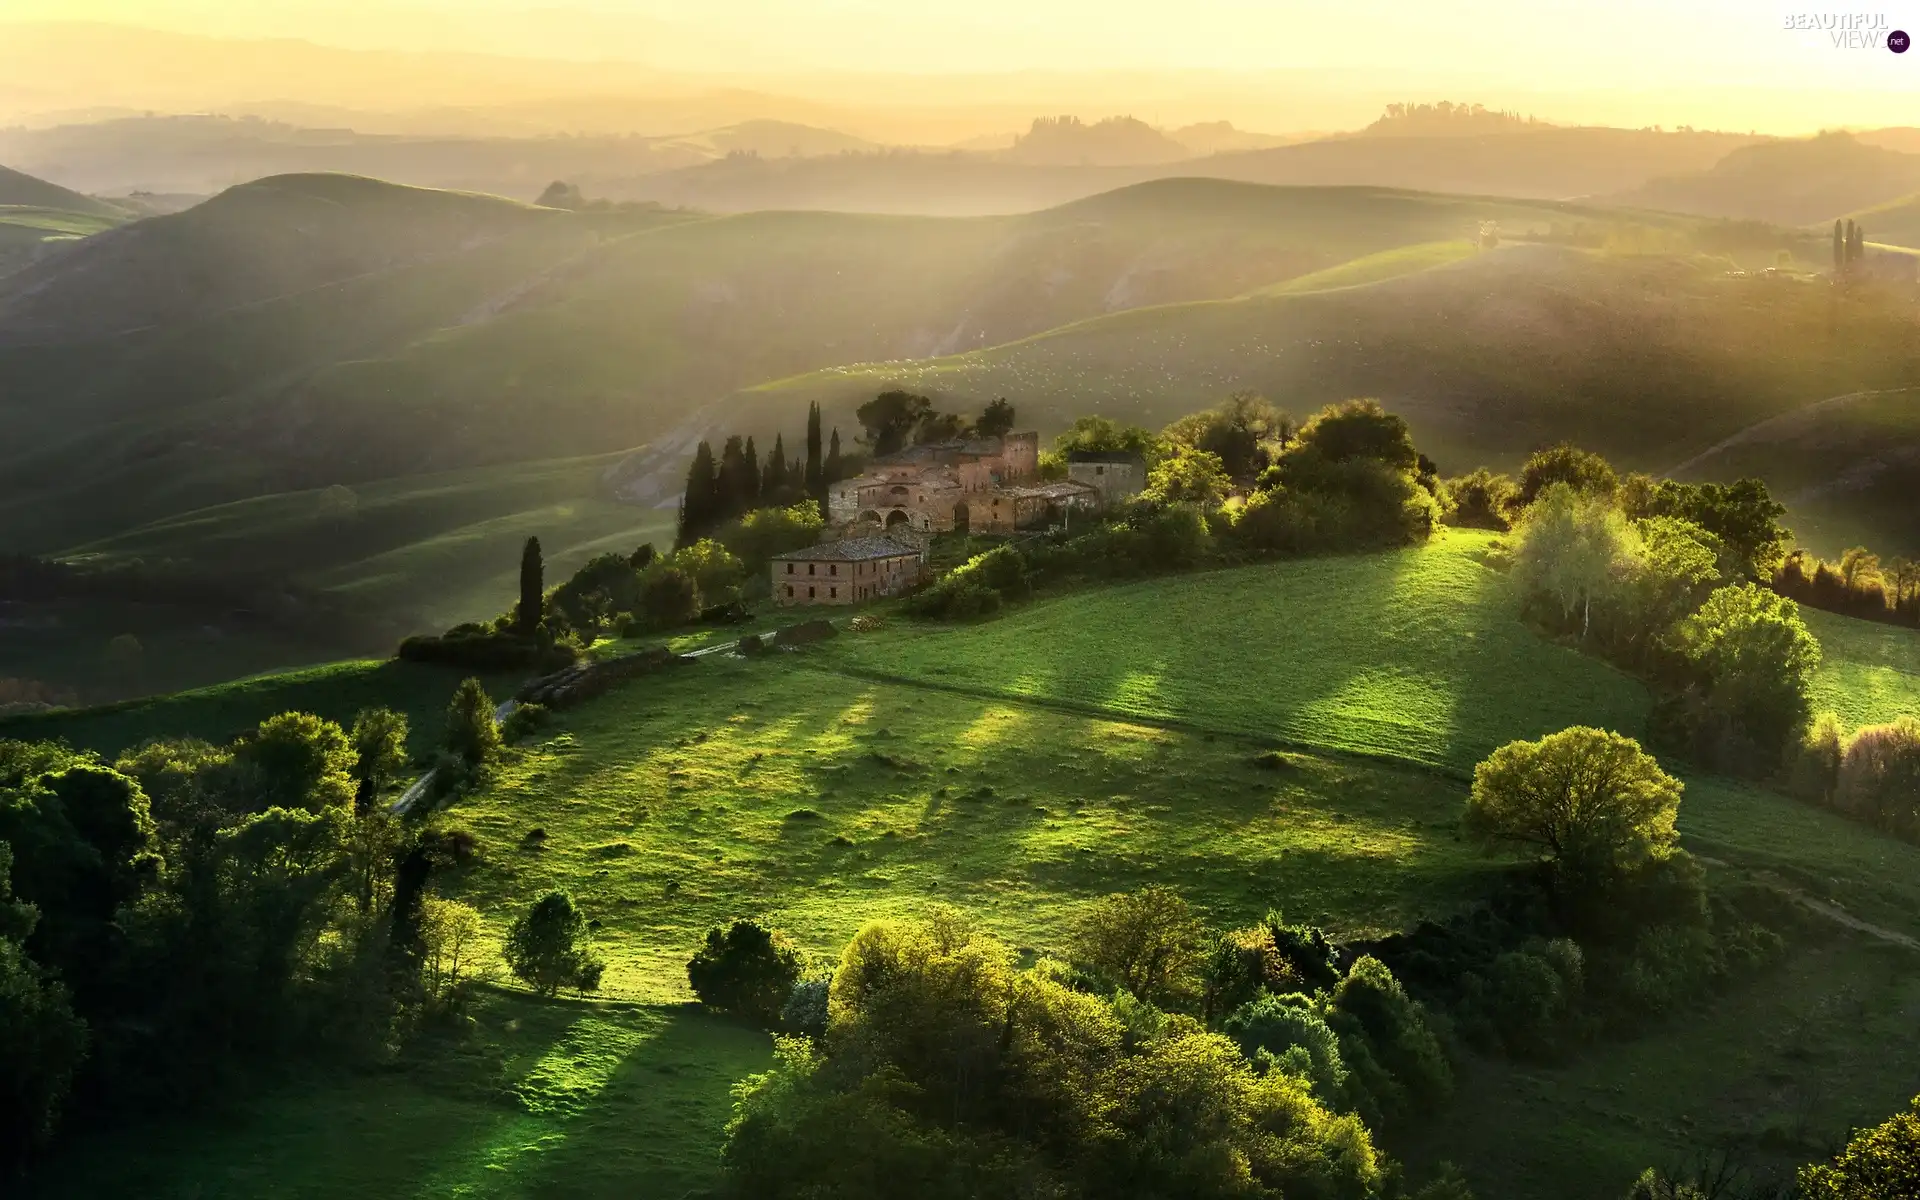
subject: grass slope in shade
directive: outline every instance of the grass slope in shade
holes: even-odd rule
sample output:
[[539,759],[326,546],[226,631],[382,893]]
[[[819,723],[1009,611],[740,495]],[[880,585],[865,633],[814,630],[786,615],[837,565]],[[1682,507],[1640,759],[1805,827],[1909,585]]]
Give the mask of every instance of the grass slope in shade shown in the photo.
[[138,1196],[166,1200],[390,1198],[542,1198],[680,1197],[713,1185],[732,1082],[769,1064],[768,1036],[690,1009],[546,1004],[499,996],[482,998],[470,1039],[442,1045],[431,1038],[413,1050],[408,1071],[319,1077],[274,1088],[232,1112],[184,1125],[159,1122],[115,1136],[79,1140],[33,1182],[27,1193],[39,1200],[81,1196]]
[[709,927],[739,916],[767,916],[817,953],[834,954],[865,921],[946,902],[972,913],[1015,947],[1059,948],[1087,900],[1154,882],[1172,883],[1223,924],[1249,921],[1273,906],[1348,934],[1383,933],[1456,908],[1475,895],[1493,861],[1458,836],[1459,785],[1424,774],[1298,756],[1282,770],[1256,768],[1249,742],[822,673],[807,662],[715,659],[649,679],[567,715],[548,739],[510,755],[491,788],[457,802],[438,819],[477,834],[482,858],[454,887],[487,915],[496,931],[548,887],[567,887],[599,921],[610,993],[659,1001],[686,996],[684,965]]
[[[418,757],[431,752],[440,739],[447,703],[466,673],[450,668],[403,662],[370,660],[338,663],[247,679],[212,687],[96,708],[0,718],[0,738],[61,741],[109,756],[153,738],[190,736],[221,743],[272,715],[287,711],[308,711],[348,726],[360,709],[383,706],[404,712],[410,719],[412,753]],[[523,675],[482,677],[497,698],[505,698]]]
[[1039,697],[1108,712],[1390,758],[1464,774],[1493,748],[1516,737],[1534,737],[1577,723],[1595,724],[1639,736],[1649,702],[1641,684],[1591,659],[1543,641],[1521,623],[1507,578],[1479,561],[1490,537],[1476,532],[1451,532],[1430,545],[1378,555],[1333,557],[1222,571],[1093,590],[1020,608],[1000,619],[962,629],[909,625],[837,644],[832,662],[924,682],[1014,697]]

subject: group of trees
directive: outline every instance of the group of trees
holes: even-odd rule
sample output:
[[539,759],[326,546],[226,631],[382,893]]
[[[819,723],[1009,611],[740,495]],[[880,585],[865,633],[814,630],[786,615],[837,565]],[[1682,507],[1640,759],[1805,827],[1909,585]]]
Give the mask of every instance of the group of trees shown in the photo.
[[1865,258],[1864,228],[1856,224],[1854,220],[1850,218],[1844,220],[1836,219],[1832,234],[1833,258],[1835,275],[1840,276],[1849,272],[1855,264]]
[[1771,578],[1773,589],[1806,605],[1867,620],[1920,626],[1920,562],[1902,557],[1884,561],[1864,546],[1847,549],[1837,562],[1829,563],[1800,549],[1788,555]]
[[855,413],[863,428],[862,444],[875,458],[891,454],[911,446],[931,444],[963,437],[993,438],[1012,433],[1016,418],[1015,409],[1004,397],[988,404],[979,416],[970,420],[962,414],[938,412],[929,397],[901,390],[890,390],[861,405]]
[[[1429,1018],[1378,960],[1363,958],[1342,970],[1322,937],[1277,921],[1216,937],[1176,895],[1154,889],[1097,903],[1076,932],[1073,963],[1044,959],[1022,971],[1007,948],[952,911],[937,910],[921,920],[870,923],[847,945],[830,980],[799,981],[783,1011],[803,1022],[826,1003],[812,1034],[779,1039],[776,1067],[739,1087],[724,1153],[727,1194],[756,1197],[1029,1194],[1065,1197],[1280,1196],[1349,1200],[1408,1195],[1399,1173],[1376,1147],[1361,1111],[1393,1120],[1446,1098],[1452,1073]],[[710,990],[723,964],[745,995],[771,995],[767,982],[786,980],[777,939],[738,924],[713,934],[689,971]],[[1465,1198],[1465,1189],[1452,1177],[1418,1193],[1433,1200]]]
[[[472,975],[477,914],[430,894],[431,875],[445,855],[438,843],[389,812],[381,797],[407,767],[407,720],[377,708],[360,713],[350,728],[306,713],[281,713],[223,746],[188,738],[148,742],[111,761],[56,745],[0,741],[0,1156],[14,1161],[45,1142],[73,1106],[97,1118],[185,1103],[245,1076],[251,1064],[303,1053],[379,1053],[396,1030],[457,1002]],[[476,766],[498,750],[490,700],[470,680],[449,708],[446,752]]]
[[839,430],[834,427],[823,457],[821,412],[817,403],[810,406],[806,427],[803,458],[789,460],[780,434],[762,464],[752,436],[728,436],[717,459],[709,442],[700,441],[690,466],[681,504],[675,545],[682,548],[759,508],[785,508],[810,500],[824,511],[828,486],[856,472],[857,463],[842,454]]
[[1848,735],[1834,714],[1821,714],[1806,731],[1788,767],[1788,790],[1808,801],[1829,806],[1869,825],[1911,840],[1920,841],[1920,721],[1906,715],[1889,724],[1862,728]]

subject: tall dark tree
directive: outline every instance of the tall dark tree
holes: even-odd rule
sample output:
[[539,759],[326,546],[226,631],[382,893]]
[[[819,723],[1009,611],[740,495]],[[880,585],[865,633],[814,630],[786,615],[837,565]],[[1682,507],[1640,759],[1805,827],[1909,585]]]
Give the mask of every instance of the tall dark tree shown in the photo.
[[987,406],[974,424],[973,432],[982,437],[1001,437],[1011,432],[1015,422],[1015,409],[1008,400],[1002,398],[994,401]]
[[808,495],[818,497],[824,492],[821,432],[821,414],[817,402],[810,406],[806,430],[804,481],[804,486]]
[[758,479],[749,479],[749,471],[743,439],[738,435],[731,435],[724,444],[718,471],[718,502],[715,514],[716,523],[743,514],[751,505]]
[[742,480],[745,499],[744,508],[749,510],[760,506],[762,484],[760,463],[753,437],[748,435],[745,445],[745,462]]
[[856,414],[866,432],[866,443],[875,456],[884,456],[902,449],[929,418],[937,415],[929,398],[900,390],[891,390],[879,394],[875,399],[860,406]]
[[1833,262],[1836,274],[1844,270],[1848,248],[1846,244],[1843,229],[1843,222],[1837,218],[1834,223],[1832,242]]
[[703,440],[699,444],[690,467],[681,507],[679,528],[676,538],[676,547],[683,547],[696,541],[710,529],[715,520],[718,503],[718,484],[716,464],[709,444]]
[[840,436],[836,427],[832,430],[830,447],[824,470],[823,484],[817,497],[824,504],[825,485],[840,481],[843,477],[844,468],[842,460]]
[[787,485],[787,468],[782,435],[776,433],[776,442],[763,468],[762,491],[763,500],[771,500],[782,495]]
[[516,631],[523,636],[532,636],[540,626],[543,616],[544,579],[542,549],[537,536],[530,536],[525,542],[520,564],[519,587],[519,604],[517,612]]

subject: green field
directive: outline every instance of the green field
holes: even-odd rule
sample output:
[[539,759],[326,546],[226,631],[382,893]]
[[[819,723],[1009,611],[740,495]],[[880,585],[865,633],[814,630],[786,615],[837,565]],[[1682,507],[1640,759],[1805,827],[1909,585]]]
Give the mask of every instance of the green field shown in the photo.
[[1850,730],[1866,725],[1883,724],[1903,715],[1920,718],[1920,631],[1835,615],[1802,606],[1803,616],[1823,647],[1823,661],[1815,683],[1813,702],[1816,712],[1834,712]]
[[[769,659],[707,658],[564,714],[538,738],[509,752],[492,783],[433,818],[476,835],[479,857],[442,886],[481,908],[493,934],[545,888],[568,887],[593,919],[609,966],[602,1003],[543,1007],[501,996],[484,1004],[471,1063],[430,1052],[398,1072],[291,1080],[233,1116],[73,1146],[49,1186],[170,1196],[251,1194],[265,1179],[292,1179],[290,1194],[533,1195],[677,1194],[711,1181],[726,1081],[765,1061],[765,1040],[686,1011],[685,962],[708,927],[740,915],[773,920],[816,956],[830,956],[865,920],[944,902],[964,909],[1025,954],[1059,948],[1080,906],[1107,892],[1155,881],[1175,885],[1219,925],[1249,921],[1271,906],[1349,937],[1385,934],[1469,905],[1504,861],[1459,835],[1465,770],[1493,744],[1581,721],[1637,731],[1648,704],[1638,683],[1537,638],[1518,621],[1503,577],[1483,563],[1486,534],[1453,533],[1419,550],[1234,569],[1054,597],[980,625],[938,629],[904,623]],[[1690,1147],[1738,1135],[1768,1164],[1807,1160],[1825,1137],[1897,1107],[1920,1074],[1920,1048],[1901,1036],[1919,999],[1909,953],[1835,926],[1817,925],[1776,973],[1638,1037],[1549,1067],[1468,1059],[1454,1106],[1394,1149],[1422,1168],[1453,1158],[1489,1197],[1614,1200],[1643,1165],[1681,1163]],[[1894,933],[1920,934],[1920,849],[1750,785],[1690,776],[1679,827],[1718,884],[1749,877],[1796,889]],[[285,706],[345,714],[376,695],[432,722],[451,676],[346,664],[137,706],[0,726],[10,736],[56,736],[108,750],[163,729],[217,736]],[[1900,649],[1875,626],[1814,614],[1828,654],[1819,685],[1828,693]]]

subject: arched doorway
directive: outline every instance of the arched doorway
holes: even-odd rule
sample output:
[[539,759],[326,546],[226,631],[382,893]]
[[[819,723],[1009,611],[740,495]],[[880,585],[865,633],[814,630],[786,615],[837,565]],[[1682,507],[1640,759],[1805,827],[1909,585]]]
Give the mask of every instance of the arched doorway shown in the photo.
[[964,501],[954,505],[953,516],[953,529],[962,535],[970,533],[970,509],[968,504]]
[[885,524],[887,530],[892,531],[911,524],[911,518],[905,510],[895,509],[888,514]]

